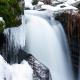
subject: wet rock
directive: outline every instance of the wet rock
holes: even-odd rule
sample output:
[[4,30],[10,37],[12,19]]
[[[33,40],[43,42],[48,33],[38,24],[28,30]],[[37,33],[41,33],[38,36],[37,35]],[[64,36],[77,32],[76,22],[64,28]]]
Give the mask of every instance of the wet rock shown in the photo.
[[75,13],[71,12],[72,13],[63,13],[59,15],[56,16],[56,20],[60,21],[62,24],[64,29],[67,36],[68,41],[70,49],[70,51],[71,53],[70,52],[72,61],[73,69],[73,70],[77,79],[78,75],[79,62],[80,50],[80,14],[79,13]]

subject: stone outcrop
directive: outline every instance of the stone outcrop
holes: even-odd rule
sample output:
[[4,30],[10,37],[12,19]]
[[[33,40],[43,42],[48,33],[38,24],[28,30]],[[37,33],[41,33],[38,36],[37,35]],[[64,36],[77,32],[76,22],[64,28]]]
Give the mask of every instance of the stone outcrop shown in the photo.
[[62,24],[64,29],[67,36],[70,49],[72,62],[73,67],[73,71],[74,71],[76,78],[78,75],[78,71],[79,63],[80,49],[80,14],[79,13],[75,13],[72,12],[68,13],[62,13],[62,14],[57,16],[56,19],[60,21]]

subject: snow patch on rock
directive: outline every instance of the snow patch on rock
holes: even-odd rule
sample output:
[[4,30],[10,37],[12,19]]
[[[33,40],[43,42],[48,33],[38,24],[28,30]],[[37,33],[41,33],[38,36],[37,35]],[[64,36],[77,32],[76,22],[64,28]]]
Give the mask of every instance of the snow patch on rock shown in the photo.
[[33,76],[31,75],[33,75],[33,71],[31,67],[28,63],[28,62],[24,60],[19,64],[16,63],[16,64],[11,65],[6,62],[0,54],[0,80],[5,80],[3,79],[10,80],[33,80]]

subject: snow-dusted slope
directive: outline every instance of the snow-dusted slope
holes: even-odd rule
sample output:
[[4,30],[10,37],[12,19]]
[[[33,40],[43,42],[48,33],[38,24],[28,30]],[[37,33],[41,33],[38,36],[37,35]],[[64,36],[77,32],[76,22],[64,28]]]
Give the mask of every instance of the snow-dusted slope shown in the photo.
[[68,3],[62,3],[64,4],[60,4],[54,7],[55,6],[47,5],[42,5],[41,8],[44,9],[55,12],[67,10],[77,10],[77,8],[73,6],[66,4]]
[[29,62],[24,61],[26,60],[22,61],[22,63],[20,64],[16,64],[10,65],[6,63],[6,62],[0,54],[0,80],[5,80],[3,79],[10,80],[33,80],[32,73],[33,75],[33,70],[32,69],[28,63]]
[[32,0],[24,0],[25,2],[25,6],[24,4],[25,8],[28,8],[33,9],[33,5],[31,4],[32,2]]
[[70,5],[77,6],[80,2],[80,0],[67,0],[67,2],[66,3]]
[[53,3],[55,1],[60,2],[64,2],[73,3],[79,1],[80,1],[80,0],[52,0]]

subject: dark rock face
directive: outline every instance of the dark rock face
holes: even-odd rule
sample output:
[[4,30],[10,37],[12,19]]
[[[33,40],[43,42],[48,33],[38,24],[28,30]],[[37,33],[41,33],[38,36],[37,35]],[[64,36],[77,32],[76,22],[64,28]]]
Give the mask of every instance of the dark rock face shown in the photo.
[[38,61],[35,57],[30,54],[26,54],[26,52],[25,52],[21,50],[20,49],[18,56],[18,58],[19,62],[18,60],[19,64],[22,60],[27,60],[28,62],[31,66],[33,70],[33,80],[52,80],[51,77],[49,69],[44,65]]
[[80,4],[76,6],[78,7],[77,8],[80,10]]
[[6,37],[1,31],[0,36],[0,50],[1,50],[6,42]]
[[78,13],[75,14],[71,13],[64,13],[62,14],[57,16],[56,19],[60,21],[62,24],[68,39],[69,47],[70,47],[71,55],[70,53],[72,61],[73,69],[74,72],[76,77],[78,76],[78,71],[79,63],[80,49],[80,14]]

